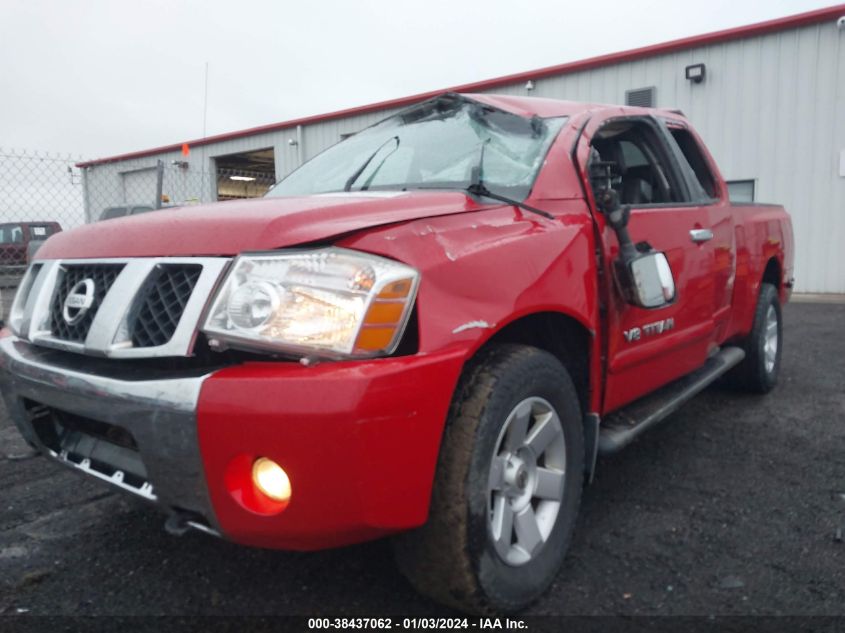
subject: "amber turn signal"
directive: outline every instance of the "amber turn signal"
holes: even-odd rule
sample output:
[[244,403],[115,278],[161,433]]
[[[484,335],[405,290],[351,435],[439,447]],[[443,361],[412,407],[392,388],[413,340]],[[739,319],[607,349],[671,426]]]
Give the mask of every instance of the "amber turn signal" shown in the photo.
[[355,348],[357,352],[381,352],[387,350],[394,341],[405,321],[406,310],[408,309],[414,283],[414,279],[401,279],[388,284],[382,289],[372,302],[364,318],[362,326],[356,341]]

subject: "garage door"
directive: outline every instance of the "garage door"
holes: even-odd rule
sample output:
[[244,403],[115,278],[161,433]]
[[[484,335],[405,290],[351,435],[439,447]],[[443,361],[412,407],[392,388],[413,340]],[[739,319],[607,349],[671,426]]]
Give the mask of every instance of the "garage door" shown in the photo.
[[122,173],[123,203],[127,206],[156,206],[157,174],[156,167],[147,169],[135,170]]

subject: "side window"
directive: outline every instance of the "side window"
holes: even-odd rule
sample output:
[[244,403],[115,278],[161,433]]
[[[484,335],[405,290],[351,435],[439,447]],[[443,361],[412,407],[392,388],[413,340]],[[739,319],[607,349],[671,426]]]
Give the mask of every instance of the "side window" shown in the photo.
[[[611,186],[617,193],[621,203],[638,206],[687,202],[687,194],[683,179],[668,156],[669,151],[663,139],[659,138],[651,126],[641,121],[620,120],[611,122],[600,130],[593,139],[591,164],[600,165],[607,178],[594,180],[593,188]],[[591,175],[596,172],[591,167]]]
[[681,127],[671,126],[669,129],[673,138],[677,144],[683,159],[682,166],[692,176],[690,180],[700,188],[698,199],[704,198],[715,199],[717,195],[716,181],[698,144],[689,131]]
[[626,168],[643,167],[648,167],[648,160],[640,148],[631,141],[621,141],[620,144]]
[[755,200],[755,180],[736,180],[727,182],[729,197],[731,202],[746,203],[753,203]]

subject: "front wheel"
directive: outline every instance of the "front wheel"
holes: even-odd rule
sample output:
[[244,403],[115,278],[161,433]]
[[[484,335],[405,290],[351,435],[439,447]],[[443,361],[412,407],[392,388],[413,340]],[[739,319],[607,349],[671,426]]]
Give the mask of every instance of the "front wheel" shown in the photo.
[[472,613],[507,612],[521,609],[544,592],[558,572],[570,541],[580,502],[583,477],[584,446],[580,407],[572,381],[563,365],[549,353],[528,346],[500,345],[486,349],[465,373],[455,397],[442,442],[428,523],[421,528],[393,539],[398,565],[417,590],[439,601]]

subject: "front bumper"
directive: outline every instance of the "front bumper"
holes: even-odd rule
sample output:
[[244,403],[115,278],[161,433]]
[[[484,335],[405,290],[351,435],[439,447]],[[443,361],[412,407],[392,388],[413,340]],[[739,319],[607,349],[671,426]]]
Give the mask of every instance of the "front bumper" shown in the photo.
[[[204,375],[150,380],[127,374],[117,377],[79,371],[70,364],[66,354],[34,346],[13,336],[0,339],[0,385],[10,415],[26,440],[45,454],[68,466],[96,477],[161,506],[168,511],[187,512],[214,529],[217,525],[209,500],[197,441],[196,410]],[[132,483],[123,475],[118,475],[106,464],[85,457],[77,458],[39,432],[38,419],[46,414],[76,416],[127,430],[135,440],[146,477],[135,477]]]
[[[10,413],[26,440],[55,459],[100,478],[151,501],[229,539],[243,544],[288,549],[318,549],[361,541],[419,526],[425,521],[442,430],[465,352],[457,349],[437,354],[320,364],[306,368],[297,363],[275,362],[248,363],[205,374],[151,379],[133,375],[109,376],[77,370],[69,354],[39,348],[11,336],[0,339],[0,385]],[[131,434],[150,488],[127,485],[126,478],[92,473],[93,458],[84,468],[71,454],[65,455],[39,433],[37,415],[46,408],[112,425]],[[228,484],[234,464],[251,463],[256,457],[269,457],[283,466],[291,479],[293,493],[288,507],[278,514],[257,512],[232,491]]]

